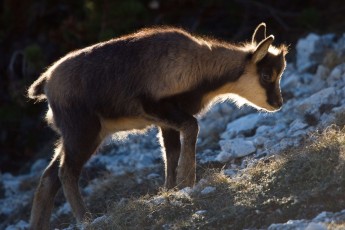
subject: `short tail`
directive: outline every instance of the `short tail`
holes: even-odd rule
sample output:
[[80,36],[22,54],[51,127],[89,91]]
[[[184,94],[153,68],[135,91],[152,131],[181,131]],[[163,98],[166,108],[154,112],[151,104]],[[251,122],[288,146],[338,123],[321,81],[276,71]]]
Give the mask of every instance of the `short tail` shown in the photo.
[[33,99],[37,101],[38,102],[44,100],[46,97],[44,93],[44,89],[46,82],[47,79],[45,75],[42,75],[30,86],[27,92],[27,96],[31,99]]

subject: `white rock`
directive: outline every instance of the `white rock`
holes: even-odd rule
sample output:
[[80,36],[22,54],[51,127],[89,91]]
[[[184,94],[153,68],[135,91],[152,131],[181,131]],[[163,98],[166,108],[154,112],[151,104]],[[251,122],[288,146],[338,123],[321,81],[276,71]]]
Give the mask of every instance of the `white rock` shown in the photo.
[[296,120],[290,124],[290,128],[288,133],[291,135],[292,134],[297,131],[305,128],[308,127],[308,124],[305,123],[299,119]]
[[27,221],[20,220],[19,222],[13,225],[11,225],[5,228],[7,229],[4,230],[25,230],[29,228],[29,223],[25,222]]
[[221,162],[225,162],[229,161],[232,157],[232,156],[231,154],[227,152],[221,151],[217,156],[215,159],[217,161]]
[[317,76],[318,80],[322,80],[327,78],[330,72],[329,68],[328,68],[323,65],[318,65],[316,73],[316,78]]
[[204,188],[201,192],[202,195],[206,195],[212,193],[216,191],[216,188],[214,187],[208,186]]
[[[345,99],[345,86],[343,87],[339,90],[340,92],[339,93],[341,98],[342,96],[342,99]],[[345,72],[342,77],[343,78],[345,79]]]
[[268,137],[260,136],[256,136],[254,140],[255,145],[256,147],[260,147],[260,146],[264,145],[265,141],[266,143],[266,138]]
[[94,225],[96,225],[100,223],[108,223],[106,222],[110,221],[108,216],[107,215],[103,215],[101,216],[100,216],[96,218],[92,221],[91,226]]
[[334,43],[334,49],[336,52],[337,50],[340,55],[344,55],[345,45],[345,32],[338,40],[336,43],[335,45]]
[[301,230],[305,230],[308,224],[307,223],[305,220],[289,220],[288,222],[279,224],[271,224],[268,228],[268,230]]
[[124,198],[122,197],[118,203],[118,205],[122,205],[121,206],[128,204],[129,200],[128,198]]
[[334,87],[330,87],[325,89],[324,89],[303,100],[297,103],[296,108],[296,112],[300,115],[304,116],[303,115],[308,113],[313,115],[318,119],[320,114],[319,109],[322,105],[335,105],[339,103],[339,97],[335,88]]
[[137,183],[138,184],[142,184],[143,183],[143,179],[138,177],[136,178],[135,179]]
[[290,92],[294,91],[300,84],[300,79],[299,75],[293,73],[287,77],[283,77],[281,81],[281,86],[282,90]]
[[332,109],[332,113],[336,115],[340,115],[340,116],[345,114],[345,104],[342,105],[338,107],[336,107]]
[[227,125],[226,132],[225,132],[220,136],[224,139],[230,139],[235,137],[235,136],[244,134],[252,131],[257,126],[258,122],[260,119],[260,115],[256,113],[257,114],[250,114],[242,117],[236,120],[231,122]]
[[160,175],[156,173],[149,173],[151,174],[147,175],[147,179],[151,180],[152,179],[156,179],[160,177]]
[[345,71],[345,63],[342,63],[334,68],[331,72],[329,76],[327,77],[327,81],[328,85],[333,87],[340,88],[344,86],[345,84],[345,80],[343,77],[343,75]]
[[315,34],[309,34],[307,37],[299,40],[296,47],[297,51],[296,63],[298,71],[302,72],[312,67],[316,64],[321,62],[324,56],[323,54],[325,53],[327,48],[329,48],[333,46],[334,40],[333,42],[335,35],[333,34],[328,34],[320,36]]
[[33,173],[39,173],[41,172],[47,167],[48,163],[46,159],[38,159],[38,161],[37,159],[33,165],[32,165],[30,170],[32,174]]
[[255,154],[255,158],[258,159],[259,159],[268,155],[268,151],[265,149],[258,149],[256,153]]
[[272,128],[271,126],[263,125],[261,126],[259,126],[256,130],[256,135],[254,136],[260,136],[258,137],[267,136],[271,133]]
[[70,214],[72,212],[70,204],[67,202],[64,203],[64,204],[60,206],[56,212],[56,213],[59,217],[61,215]]
[[237,139],[227,140],[223,140],[219,142],[222,150],[218,156],[216,158],[217,161],[225,162],[232,158],[236,158],[243,157],[255,152],[256,150],[253,141],[242,139],[244,138],[235,138]]
[[186,187],[182,189],[179,191],[181,194],[186,194],[186,196],[189,196],[194,190],[190,187]]
[[196,186],[200,187],[205,185],[205,184],[209,182],[205,179],[203,178],[201,179],[200,179]]
[[183,202],[179,200],[174,200],[170,201],[170,204],[174,206],[179,207],[183,206]]
[[335,114],[328,114],[324,113],[320,118],[321,122],[320,121],[320,126],[324,128],[328,127],[330,125],[334,124],[335,120],[336,119]]
[[291,229],[298,230],[326,230],[327,228],[327,224],[333,222],[337,222],[344,221],[345,219],[345,210],[335,213],[323,211],[314,218],[311,220],[290,220],[285,223],[275,224],[271,224],[268,229],[271,230],[293,230]]
[[297,52],[296,62],[297,68],[300,72],[305,70],[314,64],[316,62],[311,60],[311,55],[316,52],[317,46],[316,46],[318,41],[320,40],[320,36],[312,33],[305,38],[298,40],[296,48]]
[[159,196],[154,198],[150,201],[154,204],[157,205],[158,205],[166,203],[166,198]]
[[285,137],[288,124],[285,124],[286,121],[282,119],[277,119],[278,121],[278,123],[269,126],[267,125],[262,125],[257,128],[256,131],[254,138],[254,141],[256,145],[261,145],[265,143],[268,139],[272,139],[273,138],[278,141],[284,137]]
[[343,71],[342,70],[342,65],[338,66],[336,66],[331,72],[329,77],[327,80],[329,80],[329,78],[330,78],[337,79],[339,80]]
[[207,210],[199,210],[194,213],[197,215],[205,215],[207,212]]
[[172,224],[163,224],[162,227],[163,230],[168,230],[172,229],[171,225],[172,227]]
[[306,230],[327,230],[327,227],[324,225],[320,223],[316,223],[310,222],[312,223],[309,223],[305,229]]
[[175,197],[180,199],[182,198],[186,199],[190,199],[190,195],[193,191],[194,190],[189,187],[186,187],[180,190],[175,193]]
[[319,222],[324,221],[333,215],[333,213],[331,212],[324,211],[320,213],[312,220],[315,222]]
[[307,135],[307,131],[303,130],[299,130],[295,131],[295,132],[291,134],[291,137],[302,137]]
[[292,143],[291,138],[285,138],[283,139],[278,143],[281,150],[283,150],[289,147],[293,146],[293,141]]
[[224,175],[231,177],[235,177],[233,176],[237,175],[238,170],[230,169],[226,169],[223,171]]
[[287,135],[287,131],[285,130],[282,131],[275,134],[275,139],[280,140],[286,137]]

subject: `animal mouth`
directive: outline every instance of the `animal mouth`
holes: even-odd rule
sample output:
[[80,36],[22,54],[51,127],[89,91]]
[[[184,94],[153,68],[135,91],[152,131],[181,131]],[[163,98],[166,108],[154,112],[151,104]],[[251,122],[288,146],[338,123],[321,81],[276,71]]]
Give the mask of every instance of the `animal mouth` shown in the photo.
[[279,111],[282,107],[283,106],[274,106],[268,103],[267,104],[264,108],[264,110],[266,110],[268,112],[275,112]]
[[282,106],[282,102],[274,102],[272,103],[271,101],[267,101],[267,108],[265,108],[273,112],[280,110]]

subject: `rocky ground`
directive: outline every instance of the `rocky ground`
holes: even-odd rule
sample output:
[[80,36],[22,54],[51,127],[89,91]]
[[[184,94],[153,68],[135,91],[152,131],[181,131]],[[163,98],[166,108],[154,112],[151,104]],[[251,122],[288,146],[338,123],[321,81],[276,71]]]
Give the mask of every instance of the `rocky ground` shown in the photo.
[[[321,131],[334,124],[342,128],[345,124],[345,34],[341,36],[331,34],[320,36],[312,33],[298,42],[296,48],[296,63],[289,63],[281,83],[285,104],[279,112],[269,114],[256,111],[247,107],[239,109],[230,103],[224,103],[217,105],[200,119],[200,133],[198,141],[197,157],[198,163],[202,168],[211,165],[222,165],[225,176],[230,178],[242,173],[262,159],[281,153],[290,148],[302,146],[306,140],[312,139],[314,133]],[[123,177],[132,183],[130,188],[143,196],[145,189],[149,193],[155,193],[162,184],[162,178],[163,169],[156,129],[152,128],[146,135],[130,135],[124,138],[121,134],[114,136],[113,141],[109,141],[86,165],[81,182],[82,192],[91,205],[93,192],[99,188],[100,181],[114,176],[118,178]],[[0,229],[26,229],[29,215],[32,196],[40,174],[48,162],[48,158],[38,160],[33,164],[29,173],[17,176],[8,173],[0,174]],[[268,229],[327,229],[330,223],[345,220],[345,206],[343,211],[333,213],[326,210],[313,218],[300,220],[290,220],[285,223],[271,223]],[[57,208],[53,214],[52,221],[59,222],[71,215],[70,209],[60,193],[57,198]],[[205,194],[216,192],[216,187],[208,186],[198,192]],[[130,191],[123,192],[113,199],[120,200]],[[156,189],[152,191],[147,188],[146,183],[153,183]],[[195,189],[183,190],[187,194],[197,191],[198,184]],[[152,204],[159,204],[163,201],[156,197]],[[107,218],[107,216],[101,216],[96,222]],[[203,215],[203,209],[196,215]]]

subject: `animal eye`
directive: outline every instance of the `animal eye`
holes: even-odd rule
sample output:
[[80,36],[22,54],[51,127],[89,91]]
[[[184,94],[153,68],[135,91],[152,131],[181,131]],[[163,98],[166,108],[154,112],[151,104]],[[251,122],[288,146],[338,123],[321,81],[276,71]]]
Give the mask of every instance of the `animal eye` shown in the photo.
[[262,74],[262,80],[265,82],[271,82],[271,76],[269,74],[263,73]]

